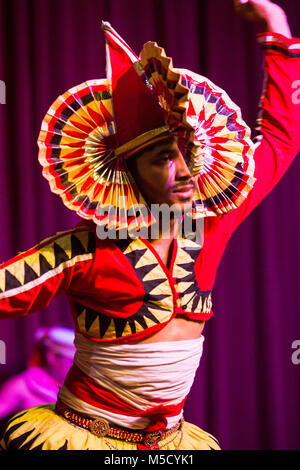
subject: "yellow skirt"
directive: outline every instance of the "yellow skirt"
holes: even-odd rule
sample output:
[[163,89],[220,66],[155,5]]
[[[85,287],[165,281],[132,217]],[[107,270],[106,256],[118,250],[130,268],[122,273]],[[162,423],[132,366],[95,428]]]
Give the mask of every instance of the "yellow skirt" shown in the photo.
[[[56,414],[54,410],[55,404],[49,404],[47,405],[37,406],[22,412],[14,416],[9,422],[0,445],[5,450],[137,450],[137,444],[106,437],[97,437],[87,430],[78,427],[70,423],[62,417]],[[217,440],[211,435],[202,430],[193,424],[185,422],[182,429],[160,441],[158,445],[161,450],[220,450]]]

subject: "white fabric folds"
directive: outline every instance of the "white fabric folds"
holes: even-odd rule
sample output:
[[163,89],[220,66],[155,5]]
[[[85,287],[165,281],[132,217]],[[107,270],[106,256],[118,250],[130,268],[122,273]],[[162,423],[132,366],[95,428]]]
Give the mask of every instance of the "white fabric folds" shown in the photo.
[[[193,383],[196,371],[202,354],[204,337],[191,340],[139,344],[105,344],[90,340],[77,333],[75,339],[76,352],[74,362],[82,371],[102,387],[116,394],[126,402],[143,411],[158,405],[175,405],[182,402],[188,394]],[[74,409],[80,412],[84,412],[95,417],[100,416],[119,425],[136,429],[146,428],[150,418],[137,416],[127,416],[100,409],[84,402],[75,396],[64,386],[60,392],[60,399]],[[182,409],[179,414],[167,418],[169,428],[178,421],[182,414]]]

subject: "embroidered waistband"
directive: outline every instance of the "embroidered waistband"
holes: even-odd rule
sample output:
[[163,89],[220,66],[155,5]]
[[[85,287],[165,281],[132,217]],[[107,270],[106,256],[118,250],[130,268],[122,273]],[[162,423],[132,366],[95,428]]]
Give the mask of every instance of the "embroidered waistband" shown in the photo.
[[57,414],[61,415],[71,423],[88,430],[98,437],[110,437],[135,443],[141,443],[147,447],[153,447],[160,441],[166,438],[175,432],[181,429],[184,421],[183,418],[171,428],[166,430],[159,429],[154,431],[140,430],[139,431],[127,429],[120,426],[113,425],[103,418],[90,419],[92,418],[80,414],[67,406],[60,400],[57,401],[55,410]]

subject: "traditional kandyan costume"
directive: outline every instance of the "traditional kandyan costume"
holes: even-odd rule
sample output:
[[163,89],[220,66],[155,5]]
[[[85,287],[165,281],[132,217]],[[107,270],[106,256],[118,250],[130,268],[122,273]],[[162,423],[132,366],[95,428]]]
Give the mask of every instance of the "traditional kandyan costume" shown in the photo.
[[[203,338],[156,343],[138,343],[162,329],[172,320],[179,317],[195,321],[206,321],[213,315],[211,296],[217,268],[231,234],[278,182],[300,149],[300,106],[291,98],[293,79],[300,76],[300,41],[271,33],[261,34],[257,36],[266,54],[265,67],[266,76],[259,120],[259,132],[255,145],[251,142],[249,129],[243,121],[239,109],[223,91],[206,78],[186,70],[173,68],[172,62],[155,43],[146,43],[139,58],[106,22],[103,27],[107,43],[107,79],[89,81],[71,89],[54,102],[43,121],[39,139],[39,158],[52,191],[60,195],[66,205],[85,220],[71,230],[57,234],[0,266],[0,318],[16,318],[45,308],[56,295],[68,295],[75,326],[75,358],[56,403],[32,408],[17,415],[9,423],[1,443],[3,449],[127,449],[189,449],[220,449],[215,437],[183,420],[183,408],[201,358]],[[185,158],[197,182],[190,218],[195,229],[192,236],[183,231],[173,242],[171,263],[168,268],[142,232],[142,228],[152,226],[152,216],[140,190],[135,183],[125,163],[127,158],[173,134],[185,150]],[[119,235],[125,227],[128,236],[112,236],[116,231]],[[202,226],[203,232],[201,238],[194,235]],[[101,230],[107,233],[107,237],[99,237]]]

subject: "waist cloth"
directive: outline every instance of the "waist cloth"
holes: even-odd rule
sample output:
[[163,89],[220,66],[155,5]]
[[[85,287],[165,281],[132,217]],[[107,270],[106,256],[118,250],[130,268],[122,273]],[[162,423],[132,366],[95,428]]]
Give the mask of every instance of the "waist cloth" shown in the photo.
[[[80,334],[75,334],[76,353],[73,364],[59,393],[59,401],[82,415],[92,418],[103,418],[114,425],[133,430],[154,431],[158,429],[171,429],[182,418],[184,403],[192,385],[202,355],[204,336],[191,340],[135,344],[121,344],[101,343],[89,340]],[[15,416],[10,421],[1,443],[3,449],[34,449],[41,448],[46,450],[57,449],[95,449],[124,449],[133,450],[141,447],[134,443],[112,438],[95,436],[88,430],[80,428],[55,413],[55,403],[32,408]],[[184,422],[180,429],[161,441],[157,447],[164,450],[185,449],[220,449],[214,437],[190,423]]]
[[184,403],[193,383],[202,353],[204,337],[192,340],[137,344],[108,344],[104,345],[87,339],[78,333],[75,337],[76,352],[73,365],[69,372],[64,385],[60,391],[59,397],[64,403],[80,413],[96,418],[100,416],[115,424],[133,429],[146,429],[153,430],[159,427],[170,428],[178,422],[182,415]]

